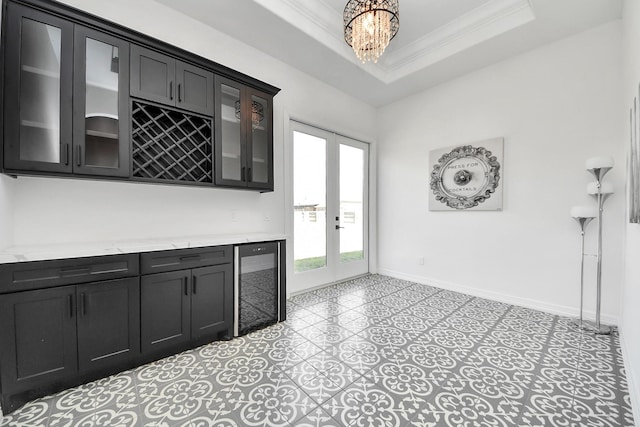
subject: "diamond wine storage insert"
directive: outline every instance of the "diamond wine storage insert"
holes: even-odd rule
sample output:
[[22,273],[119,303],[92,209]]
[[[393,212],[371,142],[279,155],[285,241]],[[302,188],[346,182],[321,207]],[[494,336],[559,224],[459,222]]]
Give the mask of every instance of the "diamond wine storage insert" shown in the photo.
[[132,105],[132,177],[147,180],[175,181],[189,183],[213,183],[212,132],[212,118],[205,117],[159,107],[133,100]]

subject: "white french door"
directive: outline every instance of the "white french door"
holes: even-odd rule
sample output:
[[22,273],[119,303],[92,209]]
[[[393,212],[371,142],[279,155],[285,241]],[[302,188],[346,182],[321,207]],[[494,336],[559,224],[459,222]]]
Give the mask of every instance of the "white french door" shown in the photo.
[[294,265],[293,288],[298,291],[364,274],[369,271],[368,230],[368,204],[369,148],[368,144],[297,122],[291,122],[293,161],[293,261]]

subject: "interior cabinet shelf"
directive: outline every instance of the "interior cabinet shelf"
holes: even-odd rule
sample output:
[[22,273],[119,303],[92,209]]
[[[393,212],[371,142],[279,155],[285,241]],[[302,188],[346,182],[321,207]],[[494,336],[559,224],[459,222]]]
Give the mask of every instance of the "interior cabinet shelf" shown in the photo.
[[58,131],[59,128],[48,123],[41,122],[37,121],[25,120],[21,120],[20,125],[26,127],[35,128],[54,131]]
[[27,65],[22,65],[21,70],[22,68],[22,71],[47,77],[59,79],[60,78],[60,74],[59,72],[51,71]]
[[119,138],[118,134],[114,133],[104,132],[93,130],[87,129],[86,131],[86,135],[97,137],[101,138],[118,140]]

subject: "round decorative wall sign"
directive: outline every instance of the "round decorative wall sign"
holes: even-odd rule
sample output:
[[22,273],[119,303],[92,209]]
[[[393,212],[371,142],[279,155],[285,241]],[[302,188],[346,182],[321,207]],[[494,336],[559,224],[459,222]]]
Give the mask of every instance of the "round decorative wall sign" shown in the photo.
[[[494,195],[499,186],[501,165],[498,157],[484,144],[480,146],[470,145],[459,146],[447,151],[438,158],[432,169],[430,180],[430,187],[432,191],[432,198],[436,201],[436,206],[431,206],[432,210],[437,210],[438,203],[445,209],[463,210],[478,207]],[[486,206],[490,210],[501,209],[501,197],[498,205]],[[503,139],[499,139],[501,149]],[[502,150],[498,153],[501,158]]]

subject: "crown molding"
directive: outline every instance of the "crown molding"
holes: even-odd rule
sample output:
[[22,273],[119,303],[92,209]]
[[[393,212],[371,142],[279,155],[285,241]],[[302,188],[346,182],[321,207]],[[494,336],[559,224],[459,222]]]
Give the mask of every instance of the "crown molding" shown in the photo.
[[410,44],[393,51],[383,58],[381,66],[385,68],[390,79],[387,83],[395,81],[421,69],[425,68],[478,44],[511,30],[533,21],[535,16],[529,0],[492,0],[444,25]]

